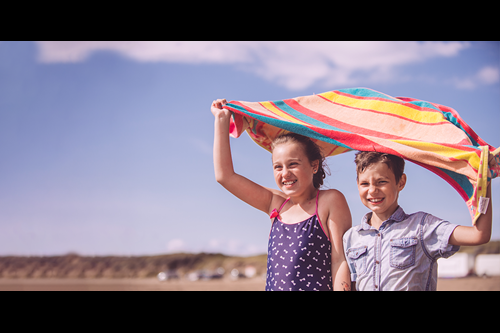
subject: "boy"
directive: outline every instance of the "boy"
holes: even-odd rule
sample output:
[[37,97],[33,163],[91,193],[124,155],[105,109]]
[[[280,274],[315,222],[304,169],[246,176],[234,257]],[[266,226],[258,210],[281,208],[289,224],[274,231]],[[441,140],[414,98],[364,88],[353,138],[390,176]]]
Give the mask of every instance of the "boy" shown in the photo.
[[[352,290],[437,290],[437,267],[436,260],[441,257],[447,258],[457,252],[460,246],[480,245],[488,242],[491,236],[492,214],[491,202],[486,213],[479,218],[473,227],[459,226],[422,212],[407,215],[398,204],[399,193],[405,186],[407,178],[404,172],[404,160],[394,155],[372,152],[360,152],[356,154],[355,162],[357,166],[357,183],[361,201],[372,211],[364,216],[360,225],[351,228],[343,236],[344,249],[351,272]],[[487,196],[491,198],[491,186],[488,185]]]

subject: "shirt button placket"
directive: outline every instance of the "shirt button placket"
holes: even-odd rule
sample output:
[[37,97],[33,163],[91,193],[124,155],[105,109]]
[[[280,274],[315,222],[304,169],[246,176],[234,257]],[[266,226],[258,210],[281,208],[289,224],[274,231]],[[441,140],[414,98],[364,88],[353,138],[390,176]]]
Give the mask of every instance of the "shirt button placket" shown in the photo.
[[374,287],[374,291],[379,291],[380,289],[381,269],[380,270],[381,252],[381,235],[380,231],[377,231],[377,235],[375,241],[375,262]]

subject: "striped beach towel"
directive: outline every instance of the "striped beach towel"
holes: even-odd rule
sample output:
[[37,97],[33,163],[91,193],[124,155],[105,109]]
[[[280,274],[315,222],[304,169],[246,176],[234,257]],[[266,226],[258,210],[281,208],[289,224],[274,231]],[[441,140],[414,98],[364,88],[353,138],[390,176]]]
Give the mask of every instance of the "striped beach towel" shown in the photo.
[[[430,170],[449,183],[466,202],[474,224],[480,214],[480,197],[485,196],[488,181],[500,174],[500,148],[496,149],[485,142],[465,123],[454,109],[438,104],[405,97],[394,97],[366,88],[353,88],[330,91],[320,94],[276,101],[256,102],[231,101],[224,107],[233,112],[230,131],[232,136],[238,138],[245,130],[258,145],[270,151],[271,140],[284,131],[290,131],[307,136],[315,140],[322,148],[325,156],[333,156],[354,150],[383,152],[396,155]],[[488,158],[490,154],[496,155],[496,165],[492,168],[488,168]]]

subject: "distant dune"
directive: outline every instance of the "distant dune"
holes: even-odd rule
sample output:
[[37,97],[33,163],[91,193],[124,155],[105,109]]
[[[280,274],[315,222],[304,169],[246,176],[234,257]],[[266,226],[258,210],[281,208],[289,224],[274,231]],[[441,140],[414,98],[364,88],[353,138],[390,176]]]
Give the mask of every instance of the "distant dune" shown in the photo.
[[156,277],[159,272],[173,270],[182,276],[190,272],[201,270],[214,271],[221,266],[228,275],[235,268],[241,271],[248,266],[253,266],[256,270],[256,274],[265,274],[266,255],[247,257],[237,257],[218,254],[198,253],[200,254],[179,253],[175,254],[152,256],[82,256],[75,254],[71,254],[60,256],[32,256],[28,257],[12,256],[0,257],[0,278],[145,278]]
[[[213,272],[222,267],[227,277],[234,268],[243,273],[246,267],[251,266],[255,267],[255,275],[260,276],[266,272],[266,254],[248,257],[227,256],[222,254],[200,253],[196,254],[186,253],[178,253],[176,254],[149,256],[82,256],[75,254],[70,254],[59,256],[32,256],[28,257],[14,256],[8,256],[0,257],[0,278],[14,279],[19,278],[130,278],[149,278],[156,277],[159,272],[166,271],[176,271],[181,278],[192,272],[202,270]],[[462,247],[460,251],[473,254],[500,253],[500,241],[491,241],[483,246],[471,247]]]

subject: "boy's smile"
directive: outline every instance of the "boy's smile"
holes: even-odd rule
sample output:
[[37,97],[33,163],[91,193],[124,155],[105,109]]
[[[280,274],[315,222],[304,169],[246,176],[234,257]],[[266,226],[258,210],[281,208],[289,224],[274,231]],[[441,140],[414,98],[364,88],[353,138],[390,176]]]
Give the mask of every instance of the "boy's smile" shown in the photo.
[[398,197],[399,193],[404,187],[406,183],[406,175],[403,174],[398,184],[393,173],[386,163],[380,162],[370,166],[363,172],[358,175],[358,187],[360,198],[363,204],[373,212],[372,219],[372,226],[378,226],[392,215],[398,206]]

